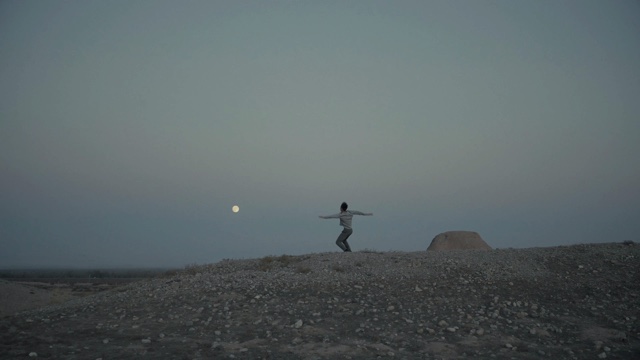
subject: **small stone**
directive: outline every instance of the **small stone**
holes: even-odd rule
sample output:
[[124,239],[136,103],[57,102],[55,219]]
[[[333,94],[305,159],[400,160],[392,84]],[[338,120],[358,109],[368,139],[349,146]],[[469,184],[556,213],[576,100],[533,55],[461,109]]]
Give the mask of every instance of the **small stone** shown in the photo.
[[476,335],[480,336],[484,335],[485,332],[483,328],[478,329],[476,331]]
[[603,352],[599,354],[598,357],[598,358],[603,359],[607,358],[607,356],[606,352]]
[[540,336],[549,337],[551,336],[549,332],[550,331],[548,331],[544,329],[536,329],[536,334]]
[[298,320],[294,325],[295,328],[297,329],[301,327],[302,327],[303,323],[303,321],[302,320]]
[[396,308],[394,306],[388,306],[387,311],[392,311]]
[[447,327],[448,325],[448,323],[444,320],[442,320],[437,324],[441,327]]
[[147,344],[151,343],[151,340],[149,339],[142,339],[141,342],[145,344]]
[[415,289],[416,292],[420,292],[423,290],[418,286],[416,286]]
[[29,355],[29,357],[36,357],[39,355],[35,352],[30,352]]
[[448,327],[447,330],[448,331],[454,333],[452,332],[456,332],[456,328],[454,327]]
[[101,342],[103,342],[103,344],[108,344],[109,343],[109,339],[105,339]]

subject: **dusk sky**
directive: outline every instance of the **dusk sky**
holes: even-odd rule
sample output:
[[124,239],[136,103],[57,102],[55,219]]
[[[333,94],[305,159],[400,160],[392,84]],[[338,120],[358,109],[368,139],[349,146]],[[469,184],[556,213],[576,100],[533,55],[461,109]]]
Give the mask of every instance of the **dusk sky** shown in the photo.
[[476,230],[492,248],[520,248],[640,240],[640,2],[635,0],[499,1],[452,0],[440,1],[74,1],[0,1],[0,267],[178,267],[215,262],[224,259],[341,251],[334,243],[341,229],[336,219],[322,220],[317,216],[337,213],[341,202],[348,201],[351,209],[374,213],[374,217],[354,217],[354,233],[349,241],[353,250],[424,251],[436,234],[450,230]]

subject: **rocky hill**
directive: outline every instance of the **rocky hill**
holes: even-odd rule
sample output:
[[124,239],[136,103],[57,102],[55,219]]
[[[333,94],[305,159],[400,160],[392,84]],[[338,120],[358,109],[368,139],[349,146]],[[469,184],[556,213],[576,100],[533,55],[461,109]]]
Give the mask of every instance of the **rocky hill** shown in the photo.
[[359,359],[385,358],[410,359],[541,359],[627,359],[640,358],[640,247],[630,242],[527,249],[502,249],[486,251],[321,253],[298,256],[276,256],[247,260],[226,260],[215,264],[190,267],[177,273],[135,283],[113,290],[51,306],[0,318],[0,357],[4,359],[31,357],[65,359]]

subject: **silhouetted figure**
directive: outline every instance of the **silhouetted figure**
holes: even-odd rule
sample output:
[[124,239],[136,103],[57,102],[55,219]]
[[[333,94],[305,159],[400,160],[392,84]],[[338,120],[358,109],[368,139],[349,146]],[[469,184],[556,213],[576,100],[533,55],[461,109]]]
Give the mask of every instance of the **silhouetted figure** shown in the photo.
[[340,218],[340,226],[343,226],[343,230],[337,238],[336,243],[344,252],[351,252],[351,249],[347,241],[347,240],[353,232],[352,227],[352,221],[353,215],[373,216],[373,213],[365,213],[358,211],[353,210],[347,211],[348,205],[346,202],[343,202],[340,207],[340,213],[332,215],[326,216],[318,216],[323,219]]

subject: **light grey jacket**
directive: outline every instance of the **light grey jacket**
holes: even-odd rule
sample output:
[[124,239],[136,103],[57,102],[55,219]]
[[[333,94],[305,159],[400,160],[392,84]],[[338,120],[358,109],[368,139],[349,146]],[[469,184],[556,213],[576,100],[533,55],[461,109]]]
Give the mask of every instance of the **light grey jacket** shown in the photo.
[[353,215],[372,216],[374,213],[364,213],[359,211],[353,210],[347,210],[336,214],[325,216],[320,216],[320,218],[327,219],[336,218],[340,218],[340,226],[342,226],[346,229],[352,229],[352,221]]

